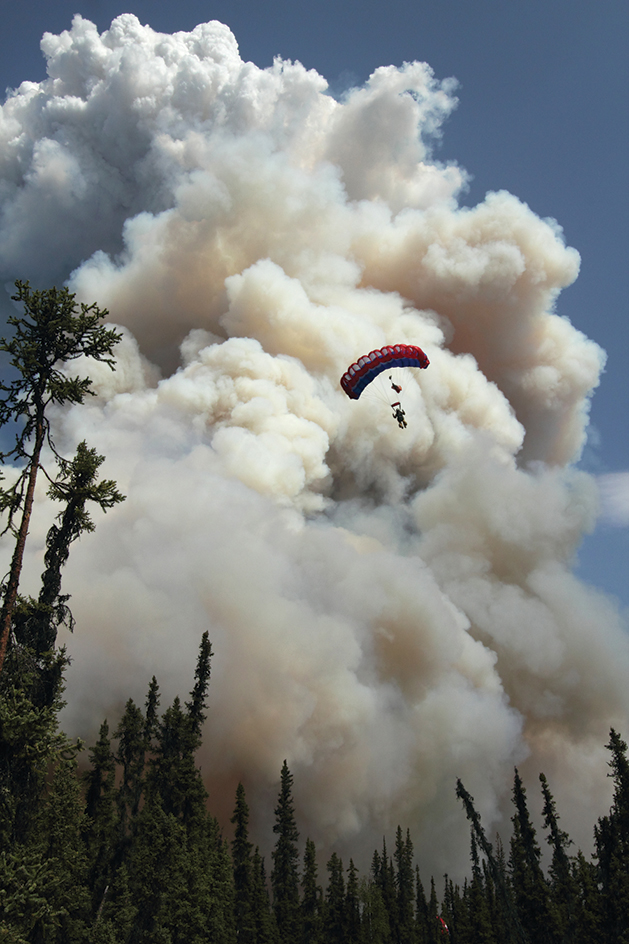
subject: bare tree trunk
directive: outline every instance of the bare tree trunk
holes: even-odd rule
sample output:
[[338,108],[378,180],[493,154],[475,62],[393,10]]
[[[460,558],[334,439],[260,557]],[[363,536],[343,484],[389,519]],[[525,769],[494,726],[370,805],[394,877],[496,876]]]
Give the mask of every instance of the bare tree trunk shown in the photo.
[[18,593],[19,583],[22,568],[25,545],[31,517],[37,473],[39,468],[39,461],[44,439],[44,426],[43,419],[38,419],[36,430],[35,446],[31,457],[28,482],[20,526],[10,568],[9,577],[0,614],[0,672],[2,672],[9,636],[13,612]]

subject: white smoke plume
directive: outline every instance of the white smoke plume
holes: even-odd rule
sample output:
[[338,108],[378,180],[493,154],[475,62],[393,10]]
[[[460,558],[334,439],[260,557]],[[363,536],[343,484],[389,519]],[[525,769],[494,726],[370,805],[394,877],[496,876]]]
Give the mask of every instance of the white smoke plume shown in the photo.
[[[105,306],[124,331],[116,371],[89,366],[99,396],[55,417],[56,435],[69,454],[83,437],[107,457],[105,471],[129,497],[74,548],[65,578],[78,628],[66,641],[72,657],[64,722],[69,732],[92,739],[105,715],[113,725],[129,695],[142,702],[152,673],[162,683],[163,703],[190,690],[199,637],[208,628],[215,653],[201,764],[214,810],[227,822],[241,778],[256,819],[255,838],[267,848],[282,759],[293,771],[300,829],[324,849],[366,856],[399,824],[411,829],[421,864],[436,874],[467,871],[468,830],[453,789],[458,775],[475,797],[487,829],[508,835],[513,767],[517,763],[533,788],[540,769],[550,778],[565,828],[589,852],[593,822],[609,807],[605,744],[610,724],[627,731],[629,646],[613,604],[570,573],[575,550],[598,514],[594,480],[575,470],[604,354],[553,309],[557,294],[578,276],[579,254],[564,245],[561,229],[506,193],[492,193],[474,210],[456,205],[466,173],[435,161],[431,149],[455,101],[453,81],[439,82],[422,62],[377,69],[365,86],[334,101],[318,73],[279,59],[265,71],[241,60],[231,30],[216,21],[170,37],[123,14],[103,33],[77,15],[70,31],[42,39],[49,79],[13,91],[2,110],[0,264],[3,279],[26,278],[41,286],[66,279],[79,298]],[[347,365],[374,347],[401,342],[421,345],[432,365],[403,381],[408,430],[399,430],[385,401],[346,398],[338,382]],[[26,565],[34,590],[51,510],[42,487]]]
[[629,527],[629,472],[619,472],[600,475],[597,480],[601,497],[601,517],[608,523],[618,527]]

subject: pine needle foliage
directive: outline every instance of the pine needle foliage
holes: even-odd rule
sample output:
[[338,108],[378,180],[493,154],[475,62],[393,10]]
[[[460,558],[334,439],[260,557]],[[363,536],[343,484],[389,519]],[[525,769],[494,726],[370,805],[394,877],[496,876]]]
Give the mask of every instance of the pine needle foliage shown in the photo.
[[299,834],[296,823],[292,793],[293,777],[289,770],[286,760],[284,760],[281,772],[280,789],[277,806],[275,810],[276,821],[272,830],[278,837],[272,854],[273,864],[271,883],[273,891],[273,907],[279,933],[281,944],[292,944],[299,940],[301,932],[298,863],[299,856],[298,847]]
[[234,880],[236,936],[239,944],[256,944],[257,933],[255,923],[252,854],[253,846],[248,837],[249,810],[246,801],[244,786],[240,781],[237,788],[235,810],[230,822],[234,825],[234,838],[231,844]]
[[109,313],[94,305],[76,305],[75,296],[66,289],[32,290],[28,282],[16,281],[17,294],[11,297],[23,306],[23,315],[9,317],[8,324],[14,329],[11,338],[0,338],[0,351],[8,355],[14,379],[0,382],[0,427],[9,426],[14,430],[14,445],[10,450],[0,453],[0,463],[17,463],[20,470],[12,484],[0,490],[0,511],[7,514],[6,530],[14,534],[16,541],[0,613],[0,673],[3,667],[18,590],[26,541],[33,505],[35,485],[42,461],[42,452],[46,444],[64,472],[63,462],[51,434],[49,410],[52,405],[79,404],[92,392],[90,377],[71,376],[64,368],[69,362],[79,358],[100,361],[114,369],[113,349],[122,336],[114,330],[105,328],[100,322]]
[[598,881],[601,887],[603,916],[603,940],[612,944],[629,944],[629,760],[627,756],[627,745],[612,727],[607,748],[612,756],[609,762],[611,771],[608,775],[614,780],[613,802],[609,815],[601,818],[595,828],[596,857],[598,862]]

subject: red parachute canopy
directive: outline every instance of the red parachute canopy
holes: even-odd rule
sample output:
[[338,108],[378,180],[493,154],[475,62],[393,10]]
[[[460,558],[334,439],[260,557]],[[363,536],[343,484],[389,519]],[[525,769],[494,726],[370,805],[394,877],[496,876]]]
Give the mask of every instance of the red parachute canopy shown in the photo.
[[358,399],[367,385],[381,372],[394,367],[403,367],[407,366],[425,368],[429,366],[429,359],[421,348],[412,345],[401,344],[392,346],[387,346],[360,357],[358,361],[351,365],[341,378],[340,383],[346,394],[352,399]]

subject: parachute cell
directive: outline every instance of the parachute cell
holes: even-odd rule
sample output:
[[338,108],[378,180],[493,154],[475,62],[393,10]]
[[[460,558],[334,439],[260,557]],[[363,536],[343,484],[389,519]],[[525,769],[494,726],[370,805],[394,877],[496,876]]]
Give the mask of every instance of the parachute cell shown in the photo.
[[418,367],[423,369],[429,366],[429,359],[420,347],[412,345],[400,344],[375,350],[361,357],[347,369],[341,378],[340,383],[347,396],[353,399],[358,399],[365,388],[379,373],[394,367]]

